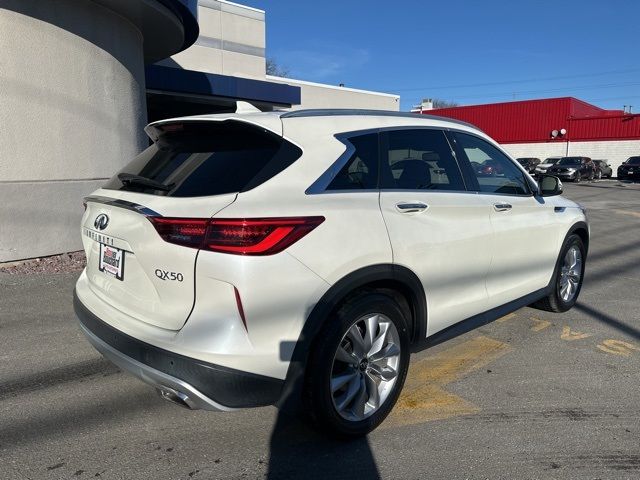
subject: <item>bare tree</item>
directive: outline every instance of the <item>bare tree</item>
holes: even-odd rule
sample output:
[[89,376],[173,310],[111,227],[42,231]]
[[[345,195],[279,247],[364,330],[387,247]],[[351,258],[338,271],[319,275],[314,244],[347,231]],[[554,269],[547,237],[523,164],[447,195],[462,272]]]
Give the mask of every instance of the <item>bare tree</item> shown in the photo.
[[278,64],[278,62],[272,57],[266,58],[266,74],[269,75],[283,77],[287,77],[290,73],[288,68],[284,66]]
[[447,100],[434,98],[432,102],[433,102],[433,107],[434,109],[447,108],[456,107],[460,105],[456,102],[450,101]]

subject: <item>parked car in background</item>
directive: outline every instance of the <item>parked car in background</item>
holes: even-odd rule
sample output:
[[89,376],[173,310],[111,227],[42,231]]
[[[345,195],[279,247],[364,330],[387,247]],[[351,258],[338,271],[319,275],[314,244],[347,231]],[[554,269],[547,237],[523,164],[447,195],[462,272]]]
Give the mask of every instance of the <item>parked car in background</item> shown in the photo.
[[539,158],[529,157],[524,157],[522,158],[517,158],[516,161],[521,165],[530,173],[534,173],[537,165],[539,165],[541,162]]
[[640,179],[640,156],[633,156],[628,159],[621,165],[617,168],[617,179]]
[[613,174],[613,170],[606,160],[599,159],[597,160],[593,160],[595,167],[595,178],[599,179],[602,178],[611,178]]
[[[561,196],[563,184],[554,176],[545,176],[537,183],[488,136],[467,123],[432,116],[361,110],[302,110],[291,112],[230,113],[162,120],[145,128],[153,143],[86,200],[81,233],[88,264],[75,285],[74,307],[86,337],[106,358],[155,387],[164,399],[188,408],[221,411],[275,404],[286,409],[301,405],[319,427],[341,436],[365,435],[379,425],[395,405],[407,374],[410,352],[460,321],[488,321],[530,304],[553,313],[568,311],[576,302],[582,286],[590,233],[583,207]],[[478,174],[471,162],[491,167],[493,175]]]
[[592,180],[595,174],[595,170],[593,162],[589,157],[575,156],[563,157],[554,165],[547,169],[547,173],[550,175],[556,176],[563,180],[569,180],[577,183],[584,179]]
[[480,163],[481,162],[471,162],[471,164],[477,174],[481,176],[498,176],[504,173],[503,165],[502,165],[494,160],[489,158]]
[[548,168],[552,167],[551,166],[556,164],[562,157],[548,157],[541,163],[536,166],[535,170],[535,174],[537,175],[541,175],[547,173]]

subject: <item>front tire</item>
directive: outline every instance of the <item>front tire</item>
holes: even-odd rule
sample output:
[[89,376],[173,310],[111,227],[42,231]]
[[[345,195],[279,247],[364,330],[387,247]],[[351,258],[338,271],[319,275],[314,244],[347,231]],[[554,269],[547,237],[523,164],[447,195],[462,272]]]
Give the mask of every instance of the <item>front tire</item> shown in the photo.
[[313,349],[307,371],[305,391],[311,417],[317,427],[334,435],[342,437],[358,437],[371,432],[385,419],[395,405],[405,380],[409,363],[409,334],[406,320],[401,308],[393,298],[379,293],[366,293],[353,298],[347,302],[329,319],[318,337],[318,342]]
[[580,173],[576,173],[574,180],[574,183],[580,183],[581,179],[581,175]]
[[554,312],[565,312],[574,306],[578,298],[583,282],[585,268],[586,250],[582,240],[577,234],[573,234],[568,237],[563,245],[559,258],[556,265],[552,282],[552,290],[548,296],[531,305],[539,309]]

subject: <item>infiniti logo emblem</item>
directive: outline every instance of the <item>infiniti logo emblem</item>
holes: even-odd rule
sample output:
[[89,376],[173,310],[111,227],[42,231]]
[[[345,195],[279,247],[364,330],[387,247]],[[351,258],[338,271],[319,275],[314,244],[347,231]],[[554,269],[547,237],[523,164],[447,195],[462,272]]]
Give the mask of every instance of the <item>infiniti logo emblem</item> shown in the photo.
[[101,214],[96,217],[96,218],[94,222],[94,225],[96,229],[100,230],[104,230],[107,226],[109,222],[109,217],[105,214]]

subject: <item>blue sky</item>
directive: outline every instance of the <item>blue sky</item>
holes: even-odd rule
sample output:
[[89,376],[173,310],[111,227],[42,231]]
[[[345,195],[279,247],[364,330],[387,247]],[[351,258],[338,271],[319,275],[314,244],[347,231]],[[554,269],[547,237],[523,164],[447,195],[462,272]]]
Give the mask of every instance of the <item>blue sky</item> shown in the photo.
[[621,108],[625,104],[635,105],[633,112],[640,112],[640,0],[556,0],[524,1],[512,0],[405,1],[351,0],[314,2],[298,0],[236,0],[241,3],[263,9],[267,15],[267,54],[289,70],[289,76],[300,79],[400,94],[403,111],[424,97],[433,97],[468,104],[564,96],[574,96],[606,108]]

